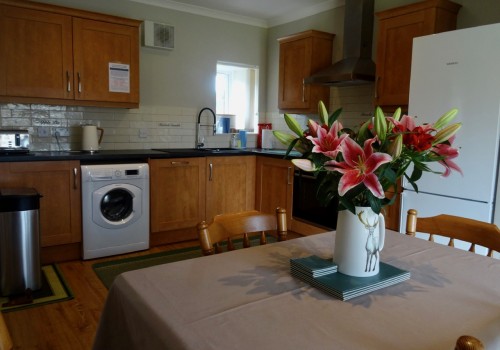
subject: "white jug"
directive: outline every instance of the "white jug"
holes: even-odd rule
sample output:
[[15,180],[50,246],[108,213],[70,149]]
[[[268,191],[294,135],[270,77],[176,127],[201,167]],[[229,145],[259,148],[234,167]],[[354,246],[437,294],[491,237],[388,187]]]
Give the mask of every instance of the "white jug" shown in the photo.
[[[83,125],[82,142],[82,150],[87,151],[93,153],[99,151],[99,146],[102,140],[104,132],[102,128],[97,127],[93,125]],[[100,133],[100,137],[97,136],[97,131],[101,132]]]
[[356,207],[356,215],[347,210],[339,211],[336,230],[333,260],[338,266],[338,271],[344,274],[357,277],[367,277],[379,274],[380,252],[384,248],[385,236],[385,221],[383,215],[374,213],[370,207]]

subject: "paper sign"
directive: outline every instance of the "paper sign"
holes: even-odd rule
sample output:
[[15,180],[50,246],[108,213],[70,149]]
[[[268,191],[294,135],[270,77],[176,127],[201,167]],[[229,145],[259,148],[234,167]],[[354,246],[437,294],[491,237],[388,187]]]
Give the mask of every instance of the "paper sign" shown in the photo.
[[130,65],[126,64],[113,63],[109,62],[109,91],[112,92],[130,93]]

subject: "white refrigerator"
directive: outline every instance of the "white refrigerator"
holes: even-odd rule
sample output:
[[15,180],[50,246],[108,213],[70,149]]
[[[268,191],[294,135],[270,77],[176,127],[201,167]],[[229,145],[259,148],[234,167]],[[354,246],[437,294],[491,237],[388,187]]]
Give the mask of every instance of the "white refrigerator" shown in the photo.
[[[492,24],[415,38],[413,44],[409,107],[409,115],[417,116],[418,124],[435,121],[452,107],[459,110],[455,121],[464,124],[456,136],[454,146],[459,148],[459,157],[454,159],[463,171],[463,176],[455,171],[447,178],[435,174],[425,173],[417,183],[419,192],[415,192],[409,183],[403,181],[401,216],[401,232],[405,231],[406,213],[409,208],[417,209],[419,216],[433,216],[441,213],[467,217],[500,225],[500,207],[498,191],[500,116],[500,24]],[[443,170],[442,166],[436,163],[435,170]]]

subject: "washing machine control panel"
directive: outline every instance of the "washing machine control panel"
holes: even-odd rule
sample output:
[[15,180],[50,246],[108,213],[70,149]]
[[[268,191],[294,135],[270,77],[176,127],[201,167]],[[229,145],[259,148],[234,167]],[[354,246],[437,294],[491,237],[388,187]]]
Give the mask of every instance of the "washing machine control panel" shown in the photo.
[[143,164],[137,164],[123,165],[98,165],[86,167],[84,165],[82,168],[82,180],[94,182],[95,181],[101,181],[132,179],[137,179],[148,178],[149,174],[148,167]]

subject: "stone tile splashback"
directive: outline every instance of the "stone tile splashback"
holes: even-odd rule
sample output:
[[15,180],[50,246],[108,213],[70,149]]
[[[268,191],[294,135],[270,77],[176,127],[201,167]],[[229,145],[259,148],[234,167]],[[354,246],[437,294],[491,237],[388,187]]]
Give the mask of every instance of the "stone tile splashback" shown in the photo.
[[[30,131],[32,149],[38,151],[81,150],[82,125],[95,125],[104,129],[104,136],[101,145],[101,149],[106,150],[163,148],[191,148],[195,146],[195,139],[196,121],[198,110],[194,108],[155,106],[142,106],[138,109],[119,109],[65,106],[54,106],[34,104],[0,104],[0,127],[6,129],[26,129]],[[211,135],[209,129],[202,127],[201,132],[205,139],[205,147],[229,147],[230,134]],[[256,134],[249,134],[247,143],[247,147],[255,147],[256,141]]]

